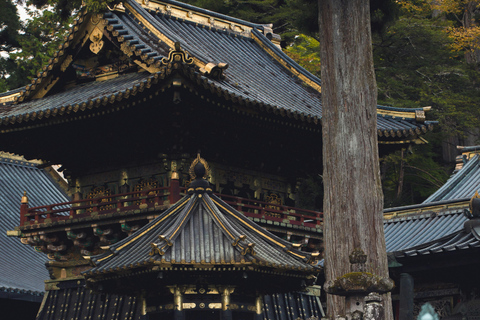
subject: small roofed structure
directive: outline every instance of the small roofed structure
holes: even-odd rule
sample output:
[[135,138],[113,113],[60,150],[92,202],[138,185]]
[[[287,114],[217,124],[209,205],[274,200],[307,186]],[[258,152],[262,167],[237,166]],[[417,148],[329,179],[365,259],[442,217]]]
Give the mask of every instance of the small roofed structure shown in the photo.
[[[174,205],[131,236],[108,247],[106,253],[88,258],[95,267],[83,273],[88,286],[98,292],[142,295],[145,307],[144,313],[158,313],[173,312],[174,319],[185,319],[185,312],[208,312],[204,315],[221,312],[223,318],[232,320],[232,312],[242,312],[246,318],[267,318],[267,308],[263,308],[264,295],[300,291],[313,284],[320,269],[314,265],[319,254],[299,251],[296,246],[280,238],[260,227],[213,194],[207,178],[208,166],[204,160],[198,156],[190,170],[193,179],[188,188],[188,194]],[[309,305],[310,316],[319,316],[320,304],[315,307]]]

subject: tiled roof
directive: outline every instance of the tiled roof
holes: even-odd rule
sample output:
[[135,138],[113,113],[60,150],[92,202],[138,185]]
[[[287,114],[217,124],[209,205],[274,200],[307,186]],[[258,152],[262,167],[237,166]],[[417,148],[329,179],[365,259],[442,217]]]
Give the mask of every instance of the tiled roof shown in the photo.
[[131,269],[149,265],[153,266],[158,265],[168,267],[185,264],[248,266],[259,267],[266,266],[286,271],[293,270],[310,273],[316,273],[320,271],[307,262],[311,261],[311,254],[295,250],[292,244],[276,236],[260,227],[239,212],[232,208],[215,195],[206,193],[198,195],[194,194],[186,196],[151,222],[131,236],[110,246],[107,252],[90,259],[97,266],[84,273],[87,278],[97,274],[116,272],[122,269]]
[[[200,85],[217,93],[225,98],[255,106],[261,110],[290,116],[300,120],[318,123],[322,114],[320,87],[321,81],[306,71],[285,54],[267,38],[267,27],[216,14],[209,11],[172,1],[166,1],[166,7],[174,4],[186,12],[184,18],[173,15],[168,10],[146,9],[134,0],[126,0],[122,10],[105,13],[106,30],[113,40],[124,52],[141,61],[152,75],[162,70],[163,62],[176,42],[180,42],[181,47],[194,61],[188,75]],[[83,13],[73,27],[72,32],[47,68],[27,87],[15,106],[0,106],[0,125],[12,125],[24,121],[52,117],[73,111],[84,111],[86,107],[100,106],[100,102],[116,101],[129,97],[129,95],[118,97],[117,93],[133,88],[124,75],[116,79],[82,85],[50,97],[41,98],[37,101],[28,101],[52,72],[65,58],[72,45],[71,41],[77,41],[79,28],[89,21]],[[379,106],[378,123],[378,135],[386,138],[405,137],[414,137],[432,129],[435,122],[417,121],[415,114],[425,109],[402,109]],[[229,66],[223,73],[224,77],[211,77],[206,70],[209,63],[216,65],[224,62]],[[198,21],[188,17],[197,13],[210,16],[210,23]],[[222,20],[223,26],[216,24],[215,19]],[[145,80],[149,77],[144,74],[137,77]],[[162,2],[150,1],[152,6]],[[114,88],[121,81],[121,88]],[[86,90],[92,90],[93,94],[87,94]]]
[[419,245],[405,250],[401,250],[393,254],[398,258],[429,255],[457,251],[480,248],[480,237],[472,232],[468,232],[465,230],[461,230],[461,231],[454,233],[440,239]]
[[444,211],[440,213],[427,212],[422,214],[386,220],[384,222],[385,237],[387,252],[401,251],[407,249],[433,241],[455,233],[463,229],[464,222],[468,220],[463,213],[463,209],[458,208]]
[[83,286],[71,286],[63,288],[59,290],[47,291],[46,298],[39,311],[36,320],[80,319],[106,319],[129,320],[138,320],[143,319],[141,312],[142,307],[136,296],[125,296],[113,294],[96,294],[85,288],[83,282]]
[[[392,216],[397,218],[386,219],[384,223],[387,251],[394,253],[396,257],[424,255],[480,247],[480,238],[473,229],[465,228],[465,224],[468,220],[464,213],[468,206],[469,201],[480,188],[480,155],[475,155],[438,190],[421,204],[396,208],[384,209],[385,216]],[[476,150],[476,147],[462,149]]]
[[13,229],[19,225],[20,207],[20,200],[24,192],[27,191],[30,204],[36,206],[46,203],[55,203],[69,201],[65,195],[51,178],[48,173],[29,162],[5,158],[0,158],[0,255],[2,259],[0,266],[0,291],[9,292],[19,294],[29,293],[35,295],[43,294],[44,288],[44,280],[48,279],[48,273],[45,267],[46,256],[37,252],[30,246],[21,244],[19,239],[6,236],[6,232]]
[[266,295],[265,295],[263,300],[264,304],[263,320],[282,320],[305,319],[310,319],[314,318],[321,319],[324,315],[321,310],[322,306],[319,297],[299,292],[295,292],[291,293]]
[[474,195],[476,191],[480,191],[480,155],[476,155],[468,161],[463,167],[463,168],[451,176],[449,180],[439,189],[424,201],[425,204],[438,201],[470,198]]
[[[138,320],[143,319],[141,312],[142,306],[138,298],[134,296],[125,296],[107,293],[98,294],[92,293],[90,289],[85,289],[83,281],[80,285],[71,285],[59,284],[60,289],[48,292],[45,302],[42,306],[36,319],[41,320],[74,319],[107,319],[130,320]],[[265,295],[263,299],[264,306],[263,317],[264,320],[277,320],[308,319],[312,317],[322,318],[321,304],[318,296],[311,295],[306,293],[292,292],[293,293]]]
[[[419,246],[436,241],[456,234],[464,229],[464,224],[468,219],[464,216],[464,207],[456,207],[441,209],[438,211],[429,210],[429,205],[425,204],[387,209],[383,211],[388,214],[394,212],[401,217],[398,218],[384,219],[384,230],[386,245],[386,251],[389,253],[395,253],[407,251],[414,247]],[[443,201],[434,203],[431,206],[446,207],[447,203]],[[412,212],[418,212],[402,216],[401,210]],[[323,267],[323,261],[319,264]]]
[[139,90],[143,90],[145,86],[150,84],[156,77],[156,75],[145,72],[133,73],[118,76],[118,77],[107,81],[97,82],[90,82],[70,88],[61,93],[30,101],[16,105],[12,105],[8,107],[0,108],[0,118],[7,122],[26,120],[34,114],[38,116],[41,114],[45,117],[59,115],[66,113],[76,112],[101,106],[111,100],[116,101],[134,94]]

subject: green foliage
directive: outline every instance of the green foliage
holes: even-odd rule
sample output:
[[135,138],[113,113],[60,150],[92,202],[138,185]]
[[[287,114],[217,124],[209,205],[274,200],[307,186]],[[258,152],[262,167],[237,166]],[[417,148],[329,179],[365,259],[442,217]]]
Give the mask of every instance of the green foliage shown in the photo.
[[17,9],[14,3],[10,0],[0,0],[0,51],[6,51],[8,52],[19,46],[18,45],[17,38],[21,25],[17,12]]
[[324,194],[322,177],[317,175],[315,176],[309,176],[301,181],[297,195],[296,206],[300,208],[311,210],[316,210],[323,211],[323,198]]
[[[417,145],[406,150],[394,152],[388,155],[382,159],[382,181],[385,207],[394,207],[403,205],[420,203],[437,190],[446,182],[451,172],[451,168],[442,164],[438,154],[433,151],[439,149],[435,142],[425,145]],[[399,185],[402,192],[398,195]],[[401,177],[403,169],[403,182]]]
[[59,22],[60,20],[55,12],[48,10],[44,10],[40,12],[34,11],[29,12],[31,19],[27,21],[22,29],[22,32],[17,35],[18,49],[11,52],[7,58],[0,59],[0,76],[1,74],[0,88],[4,89],[13,89],[27,84],[41,69],[48,61],[58,49],[58,45],[62,42],[64,37],[68,31],[67,25],[72,22],[71,18],[66,20],[63,24]]
[[400,19],[388,28],[385,33],[374,38],[374,55],[378,89],[378,98],[379,104],[392,105],[398,107],[417,107],[432,106],[434,111],[430,115],[440,121],[441,132],[445,136],[463,136],[466,130],[475,128],[480,118],[480,113],[476,105],[480,104],[479,79],[480,74],[469,66],[462,55],[452,52],[450,46],[452,40],[445,31],[451,24],[447,21],[425,17],[405,10]]
[[416,146],[404,157],[404,177],[402,193],[397,195],[399,184],[401,162],[400,151],[383,158],[385,206],[396,206],[421,202],[440,187],[447,179],[452,170],[451,164],[445,164],[442,159],[441,150],[441,141],[453,137],[462,137],[478,128],[480,112],[476,106],[480,103],[479,73],[466,62],[463,54],[451,50],[452,40],[447,31],[453,23],[449,20],[432,18],[432,9],[423,1],[405,1],[409,5],[403,6],[398,20],[386,28],[384,32],[374,35],[374,57],[378,91],[378,104],[391,105],[406,108],[432,106],[432,111],[428,113],[428,118],[440,121],[437,132],[428,139],[431,144]]
[[286,54],[302,66],[311,73],[320,78],[321,68],[319,52],[319,42],[315,38],[302,34],[298,34],[295,38],[294,42],[287,47],[284,51]]
[[56,18],[62,21],[68,20],[72,15],[72,13],[80,9],[82,5],[90,12],[101,12],[107,10],[107,6],[112,6],[118,0],[28,0],[25,2],[29,5],[32,5],[39,9],[44,8],[48,6],[53,8]]

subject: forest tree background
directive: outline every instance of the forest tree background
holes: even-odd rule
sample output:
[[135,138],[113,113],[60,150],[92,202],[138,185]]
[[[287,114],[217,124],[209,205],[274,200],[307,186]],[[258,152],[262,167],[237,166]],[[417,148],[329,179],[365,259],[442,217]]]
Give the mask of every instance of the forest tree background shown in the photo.
[[[439,124],[435,132],[425,135],[428,144],[415,145],[388,155],[381,159],[382,181],[386,207],[420,203],[442,185],[453,171],[457,145],[474,145],[479,143],[480,91],[480,1],[456,0],[372,0],[370,7],[372,22],[374,62],[377,81],[379,104],[402,108],[433,107],[427,115],[428,120],[438,120]],[[0,92],[16,89],[29,83],[47,62],[62,41],[81,4],[82,0],[0,0]],[[273,30],[282,36],[282,47],[285,52],[310,72],[320,77],[320,54],[318,38],[318,0],[183,0],[188,3],[256,23],[273,24]],[[301,191],[303,206],[318,210],[322,209],[323,190],[321,176],[311,176],[304,181]],[[85,4],[92,10],[101,10],[113,0],[85,0]],[[29,10],[30,19],[21,21],[17,8],[21,5],[29,5],[41,10]]]

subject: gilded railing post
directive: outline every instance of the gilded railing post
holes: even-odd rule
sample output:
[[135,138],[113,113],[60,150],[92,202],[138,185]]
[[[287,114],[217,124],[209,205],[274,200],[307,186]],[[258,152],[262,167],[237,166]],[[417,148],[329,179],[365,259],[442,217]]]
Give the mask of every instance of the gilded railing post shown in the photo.
[[28,199],[26,191],[24,191],[24,194],[21,199],[20,214],[20,225],[23,226],[27,220],[27,216],[29,206],[28,205]]
[[170,204],[173,204],[180,200],[180,189],[179,174],[175,171],[173,171],[171,176],[169,188],[169,200]]

